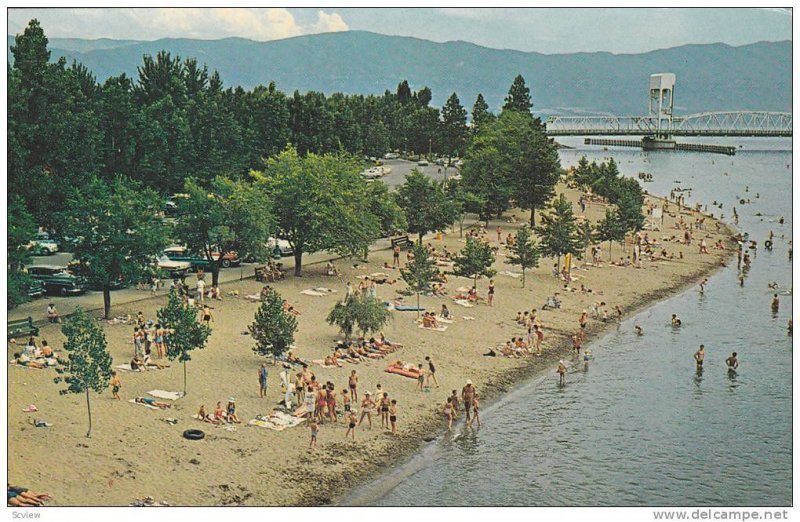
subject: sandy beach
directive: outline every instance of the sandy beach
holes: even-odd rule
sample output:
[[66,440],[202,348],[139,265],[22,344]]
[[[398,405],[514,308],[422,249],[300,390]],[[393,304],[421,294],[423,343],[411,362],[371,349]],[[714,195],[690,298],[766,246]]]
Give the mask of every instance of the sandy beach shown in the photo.
[[[270,366],[267,398],[259,398],[257,371],[262,360],[252,352],[253,340],[245,333],[259,304],[241,297],[259,292],[263,285],[251,279],[223,284],[223,294],[237,290],[240,296],[213,302],[213,331],[206,349],[194,352],[188,366],[188,396],[175,401],[171,409],[155,411],[126,401],[154,389],[180,391],[183,385],[183,370],[176,362],[168,369],[122,374],[121,401],[113,400],[110,391],[92,396],[93,436],[86,439],[87,419],[83,395],[59,395],[63,386],[52,383],[56,372],[11,366],[8,370],[9,482],[52,494],[52,506],[122,506],[146,495],[173,505],[207,506],[230,505],[317,505],[334,503],[344,492],[396,463],[447,428],[440,410],[451,390],[459,390],[471,378],[485,403],[536,372],[550,372],[556,382],[555,362],[571,351],[570,336],[579,330],[578,315],[596,301],[605,301],[611,317],[617,305],[627,314],[696,284],[735,252],[727,240],[734,231],[707,217],[705,231],[695,231],[691,247],[661,239],[684,234],[672,227],[678,218],[676,205],[672,204],[660,231],[647,231],[676,259],[662,262],[643,261],[642,268],[611,266],[606,242],[602,247],[602,266],[587,266],[585,261],[575,260],[573,289],[583,284],[593,293],[564,292],[562,281],[551,274],[553,260],[543,259],[539,268],[528,272],[525,289],[520,279],[501,273],[520,269],[506,264],[505,246],[496,261],[494,306],[460,307],[449,297],[422,296],[422,305],[435,312],[445,303],[456,318],[444,333],[417,328],[415,312],[394,311],[384,334],[405,347],[385,358],[337,368],[311,367],[320,382],[331,381],[342,391],[352,368],[359,373],[359,392],[374,391],[378,383],[398,402],[398,437],[381,430],[379,417],[373,415],[373,429],[357,427],[356,442],[345,439],[345,422],[320,427],[318,451],[308,453],[309,431],[305,423],[279,432],[243,424],[232,430],[215,427],[192,418],[202,404],[212,411],[216,403],[235,396],[238,416],[245,422],[273,410],[283,397],[278,374],[281,366]],[[324,321],[329,311],[344,295],[346,282],[358,283],[357,277],[383,271],[398,283],[378,286],[378,297],[390,301],[406,288],[399,271],[381,268],[393,259],[390,250],[371,252],[368,263],[344,259],[335,262],[341,276],[323,276],[324,262],[305,266],[303,275],[272,284],[300,312],[295,355],[307,360],[322,359],[340,337],[337,329]],[[545,334],[545,356],[515,359],[482,356],[488,349],[517,336],[525,336],[525,329],[514,321],[518,311],[538,309]],[[440,386],[422,394],[413,379],[385,373],[386,366],[398,359],[417,366],[429,355],[435,360]],[[103,324],[115,365],[128,362],[133,354],[132,325]],[[113,307],[113,315],[144,313],[149,320],[166,301],[164,294],[149,300]],[[521,223],[490,220],[487,235],[497,245],[496,228],[501,225],[503,238],[527,220],[528,212],[508,211],[506,217],[516,214]],[[465,245],[457,229],[427,243],[456,252]],[[40,337],[58,349],[65,341],[58,324],[43,327]],[[590,318],[587,330],[589,339],[615,324]],[[605,206],[590,202],[585,215],[593,224],[603,216]],[[561,291],[562,308],[542,311],[546,297]],[[206,431],[204,441],[189,441],[181,436],[189,427]],[[470,286],[471,280],[452,276],[446,286],[451,296],[457,287]],[[304,295],[301,291],[317,287],[332,288],[338,292],[322,296]],[[699,255],[697,243],[705,237],[711,254]],[[48,428],[35,428],[28,422],[35,418],[54,424]],[[579,215],[577,191],[564,190]],[[613,260],[626,255],[621,246],[612,245]],[[488,280],[478,282],[478,293],[485,298]],[[698,215],[684,210],[684,221],[691,223]],[[718,239],[725,240],[727,251],[713,248]],[[7,360],[22,346],[8,345]],[[28,404],[35,404],[39,412],[22,412]]]

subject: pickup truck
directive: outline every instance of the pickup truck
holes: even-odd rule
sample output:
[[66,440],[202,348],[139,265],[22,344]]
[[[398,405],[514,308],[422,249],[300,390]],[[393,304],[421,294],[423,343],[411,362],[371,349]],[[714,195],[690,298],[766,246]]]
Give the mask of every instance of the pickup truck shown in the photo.
[[[189,263],[193,269],[201,268],[205,270],[209,268],[210,262],[204,255],[196,254],[189,252],[187,248],[182,246],[173,246],[164,250],[163,254],[171,260],[176,261],[185,261]],[[221,268],[227,268],[240,265],[241,261],[236,253],[232,252],[228,252],[223,255],[220,264]],[[212,255],[215,260],[219,259],[220,253],[215,251]]]
[[71,274],[66,266],[47,265],[28,266],[27,271],[30,276],[44,287],[47,293],[65,296],[82,294],[86,291],[87,285],[85,279]]

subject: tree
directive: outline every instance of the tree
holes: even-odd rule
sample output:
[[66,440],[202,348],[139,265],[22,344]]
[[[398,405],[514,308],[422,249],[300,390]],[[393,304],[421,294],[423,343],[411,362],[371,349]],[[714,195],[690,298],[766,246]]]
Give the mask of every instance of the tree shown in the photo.
[[452,179],[447,182],[446,190],[447,196],[453,204],[456,211],[457,218],[459,225],[459,231],[460,237],[463,237],[463,224],[467,213],[479,213],[486,204],[479,195],[467,190],[462,180]]
[[468,129],[466,125],[466,119],[467,113],[461,104],[457,95],[454,92],[448,99],[441,112],[442,118],[442,137],[443,151],[448,155],[448,166],[452,157],[459,155],[464,151],[466,145],[468,133]]
[[386,306],[376,298],[366,295],[349,295],[342,301],[337,302],[327,316],[326,320],[329,324],[337,326],[345,336],[345,340],[349,340],[356,327],[361,331],[363,336],[380,331],[390,318],[390,313]]
[[489,243],[479,239],[468,237],[466,245],[455,259],[454,271],[456,275],[466,277],[474,278],[474,286],[477,287],[477,282],[478,278],[484,276],[489,278],[493,277],[496,272],[491,267],[495,259],[494,253]]
[[503,111],[511,110],[529,114],[532,106],[530,91],[526,84],[522,75],[517,75],[510,88],[503,107]]
[[[420,294],[428,289],[432,280],[438,272],[434,261],[430,257],[427,248],[420,243],[416,243],[412,248],[413,259],[403,268],[400,269],[402,279],[407,283],[409,287],[417,296],[417,308],[420,309]],[[417,310],[417,315],[419,318],[419,310]]]
[[380,234],[380,224],[378,218],[370,212],[368,184],[359,174],[362,166],[350,156],[329,154],[319,155],[311,153],[302,158],[293,148],[288,148],[276,157],[268,159],[265,172],[253,171],[251,174],[260,190],[264,190],[271,201],[278,229],[290,244],[294,252],[295,262],[295,276],[301,276],[302,254],[326,250],[345,256],[361,255]]
[[526,269],[538,267],[540,255],[538,247],[533,239],[531,231],[528,226],[523,226],[517,232],[514,244],[510,249],[510,253],[508,259],[509,263],[520,266],[522,271],[522,287],[525,287],[526,277]]
[[645,221],[645,217],[642,211],[642,207],[644,203],[644,197],[637,181],[631,178],[623,178],[619,180],[618,194],[613,198],[619,210],[619,216],[626,232],[637,232],[643,228]]
[[73,257],[90,283],[101,287],[104,300],[104,317],[109,319],[111,308],[111,287],[121,281],[128,283],[136,281],[152,267],[154,260],[163,249],[166,242],[163,223],[157,216],[163,207],[163,202],[157,193],[123,177],[118,177],[109,183],[94,176],[88,184],[79,188],[73,188],[67,196],[66,207],[59,222],[61,235],[73,238]]
[[279,293],[269,286],[262,298],[260,306],[256,312],[254,322],[247,328],[257,345],[252,350],[257,354],[263,356],[270,356],[277,358],[284,354],[294,342],[294,335],[297,329],[297,317],[283,309],[283,299]]
[[169,332],[166,338],[166,355],[172,361],[177,360],[183,364],[183,394],[187,394],[187,371],[186,364],[191,358],[191,351],[205,348],[211,331],[209,326],[198,322],[196,309],[183,302],[176,292],[172,291],[169,296],[167,305],[157,311],[158,322]]
[[605,216],[596,224],[594,237],[598,242],[609,241],[609,259],[611,259],[611,245],[613,241],[620,242],[624,240],[626,232],[623,222],[620,218],[618,209],[608,208],[605,211]]
[[468,150],[464,165],[462,169],[462,182],[467,192],[473,195],[479,214],[488,221],[491,216],[495,215],[499,216],[510,207],[512,188],[509,182],[509,165],[505,162],[499,149],[493,144],[489,143],[483,144],[480,137],[476,137]]
[[56,369],[60,376],[53,380],[57,383],[64,382],[68,386],[65,390],[60,390],[60,394],[74,394],[85,393],[89,423],[86,437],[91,437],[92,427],[92,422],[90,400],[90,390],[100,393],[108,387],[111,378],[112,366],[112,359],[107,349],[107,342],[100,326],[80,308],[77,309],[62,327],[62,331],[66,338],[63,348],[68,355],[67,360],[59,359]]
[[473,106],[471,114],[472,128],[473,134],[477,133],[485,125],[494,121],[495,117],[489,110],[489,107],[481,93],[479,93]]
[[542,223],[536,230],[540,237],[540,250],[544,256],[557,258],[557,263],[560,264],[560,259],[562,255],[570,254],[579,257],[582,252],[582,239],[579,234],[571,205],[562,194],[553,201],[551,212],[542,216]]
[[370,213],[378,219],[381,237],[386,237],[407,229],[408,225],[404,211],[398,204],[394,197],[389,191],[388,186],[384,183],[376,182],[368,184],[367,191],[367,197]]
[[418,235],[418,241],[421,245],[424,234],[433,231],[441,231],[454,222],[457,210],[451,200],[447,197],[441,184],[427,177],[416,169],[406,175],[405,183],[399,187],[395,194],[397,203],[404,211],[408,225],[408,232]]
[[27,287],[31,281],[27,273],[23,271],[25,265],[30,261],[30,252],[28,248],[29,243],[34,237],[37,231],[37,227],[30,212],[26,209],[24,202],[20,196],[11,194],[9,198],[7,209],[7,274],[8,278],[7,301],[8,309],[11,309],[28,300]]
[[219,280],[219,269],[227,262],[223,256],[229,252],[252,255],[257,258],[263,258],[267,243],[274,227],[269,198],[262,191],[243,181],[233,181],[227,178],[217,177],[213,181],[209,190],[203,189],[193,177],[186,180],[184,190],[188,197],[178,199],[178,216],[175,234],[191,251],[199,253],[208,261],[212,277],[212,284],[216,286]]
[[594,228],[588,220],[589,219],[585,219],[577,225],[578,234],[582,240],[581,244],[584,256],[586,251],[592,244],[594,237]]

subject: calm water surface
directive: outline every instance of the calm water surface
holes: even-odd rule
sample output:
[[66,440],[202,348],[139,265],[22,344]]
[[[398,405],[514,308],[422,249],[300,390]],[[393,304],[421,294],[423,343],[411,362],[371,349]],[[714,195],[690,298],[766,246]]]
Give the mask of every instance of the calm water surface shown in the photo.
[[[792,458],[792,345],[785,326],[791,315],[791,265],[787,253],[791,236],[791,140],[773,139],[687,139],[681,141],[743,145],[735,157],[689,153],[644,153],[636,149],[603,149],[582,145],[582,138],[567,138],[560,141],[578,149],[561,151],[562,165],[574,165],[584,153],[591,161],[613,155],[624,175],[635,176],[640,170],[654,174],[654,182],[645,184],[645,189],[664,196],[674,187],[692,188],[686,202],[708,202],[710,211],[730,217],[734,203],[740,216],[739,229],[750,233],[760,246],[742,289],[735,264],[712,277],[703,296],[695,288],[645,310],[590,346],[595,358],[588,366],[575,362],[567,376],[567,386],[558,387],[555,372],[524,384],[482,412],[483,427],[475,430],[460,426],[452,433],[428,445],[416,456],[371,485],[352,492],[344,503],[352,505],[785,505],[791,504]],[[770,312],[770,280],[779,283],[781,304],[777,315]],[[704,372],[696,373],[692,356],[700,343],[707,345]],[[723,360],[733,351],[740,353],[739,375],[728,375]],[[772,253],[760,248],[771,229],[777,235]],[[678,331],[668,326],[671,313],[678,313],[684,324]],[[634,335],[633,324],[641,325],[646,335]],[[723,203],[723,209],[711,209],[713,199]],[[737,200],[750,197],[752,204],[740,205]]]

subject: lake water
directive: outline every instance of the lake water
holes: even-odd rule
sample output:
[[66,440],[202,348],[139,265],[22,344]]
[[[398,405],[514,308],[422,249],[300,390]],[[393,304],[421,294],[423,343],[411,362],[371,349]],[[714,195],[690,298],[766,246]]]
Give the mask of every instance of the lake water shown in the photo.
[[[483,427],[468,429],[460,424],[453,432],[425,446],[419,454],[368,487],[354,490],[343,503],[351,505],[411,506],[510,505],[547,506],[716,505],[737,506],[790,505],[792,496],[792,345],[785,326],[791,315],[791,264],[787,254],[791,237],[791,139],[718,139],[684,138],[678,141],[742,145],[735,157],[693,153],[644,153],[637,149],[584,146],[582,137],[558,140],[577,149],[561,151],[562,166],[574,165],[584,153],[591,161],[613,155],[624,175],[634,176],[641,171],[652,173],[655,181],[643,185],[647,190],[664,196],[677,186],[693,189],[685,201],[708,203],[710,211],[730,217],[734,203],[740,217],[739,227],[760,244],[743,288],[739,286],[736,263],[712,277],[703,295],[695,288],[645,310],[589,346],[595,358],[586,368],[581,361],[570,368],[565,387],[558,387],[555,373],[526,382],[481,412]],[[781,302],[778,314],[771,313],[769,281],[778,282]],[[706,347],[705,370],[697,374],[692,356],[702,342]],[[729,375],[723,360],[737,350],[740,362],[738,375]],[[680,330],[669,327],[669,315],[677,312],[684,322]],[[762,248],[770,230],[776,233],[772,252]],[[633,323],[641,325],[646,335],[635,336]],[[723,203],[723,210],[711,208],[713,199]],[[740,198],[751,198],[751,205],[738,204]]]

